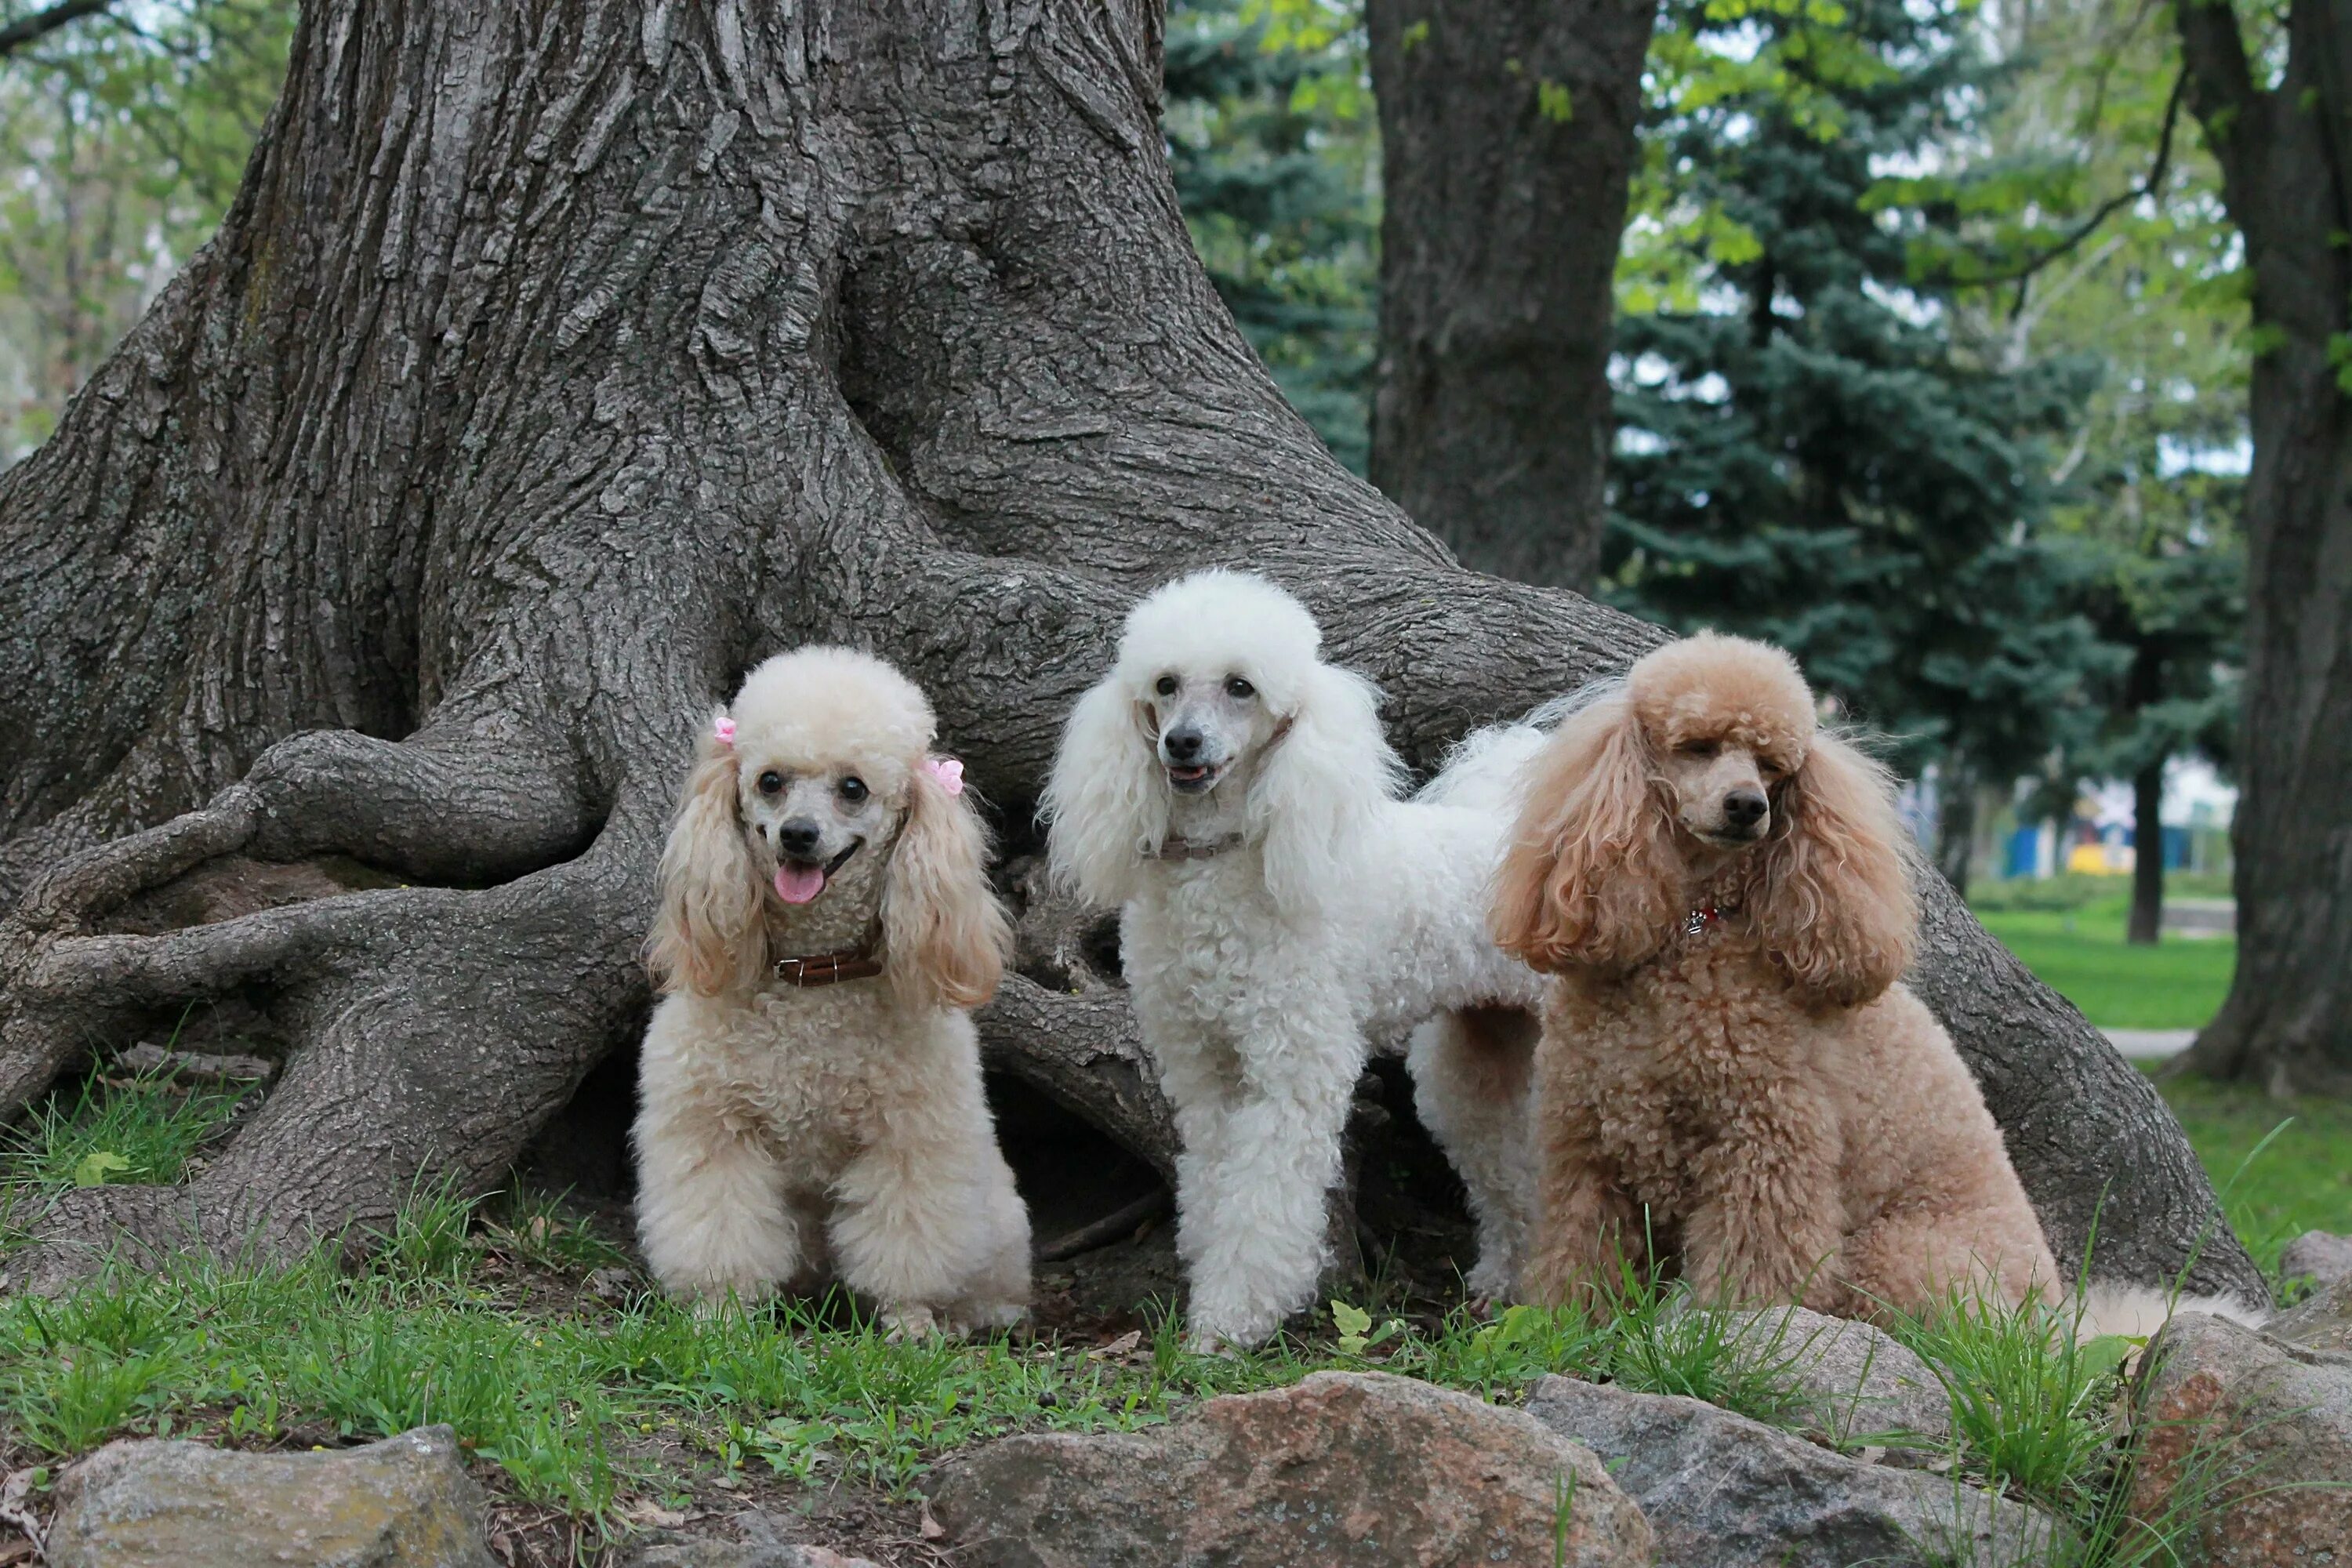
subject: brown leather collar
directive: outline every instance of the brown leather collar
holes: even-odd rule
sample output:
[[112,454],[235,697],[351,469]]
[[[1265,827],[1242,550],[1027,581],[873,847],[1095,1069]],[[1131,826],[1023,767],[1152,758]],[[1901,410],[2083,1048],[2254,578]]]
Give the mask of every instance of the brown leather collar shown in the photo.
[[878,921],[856,947],[817,954],[782,957],[772,961],[770,973],[774,982],[800,988],[826,986],[845,982],[877,977],[885,973],[885,965],[877,954],[881,934]]
[[1154,858],[1162,860],[1196,860],[1209,858],[1243,844],[1245,837],[1238,832],[1200,844],[1173,837],[1164,839]]

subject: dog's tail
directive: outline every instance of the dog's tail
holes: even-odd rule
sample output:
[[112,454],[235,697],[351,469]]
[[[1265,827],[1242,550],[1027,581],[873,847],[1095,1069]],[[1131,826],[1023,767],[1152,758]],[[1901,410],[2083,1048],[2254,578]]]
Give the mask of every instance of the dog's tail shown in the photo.
[[2111,1280],[2093,1280],[2067,1305],[2076,1325],[2075,1337],[2078,1342],[2113,1336],[2142,1342],[2153,1337],[2171,1317],[2183,1312],[2201,1312],[2221,1317],[2249,1327],[2260,1328],[2271,1316],[2271,1309],[2224,1296],[2184,1294],[2158,1288]]
[[1597,682],[1567,696],[1548,700],[1517,720],[1480,729],[1468,734],[1448,752],[1438,774],[1413,795],[1417,802],[1514,814],[1519,804],[1516,780],[1558,724],[1605,690],[1622,682]]

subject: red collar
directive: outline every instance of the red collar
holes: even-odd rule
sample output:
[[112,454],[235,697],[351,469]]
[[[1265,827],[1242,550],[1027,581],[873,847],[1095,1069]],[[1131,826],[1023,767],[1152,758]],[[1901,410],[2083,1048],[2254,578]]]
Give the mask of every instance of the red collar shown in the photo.
[[1697,937],[1710,927],[1723,923],[1723,911],[1716,905],[1711,904],[1691,910],[1686,915],[1684,923],[1684,934],[1688,937]]

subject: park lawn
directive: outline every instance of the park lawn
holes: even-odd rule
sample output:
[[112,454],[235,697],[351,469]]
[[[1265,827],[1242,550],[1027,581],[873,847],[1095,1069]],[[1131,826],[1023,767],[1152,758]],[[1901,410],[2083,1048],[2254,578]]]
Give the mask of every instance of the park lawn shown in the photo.
[[2282,1247],[2308,1229],[2352,1235],[2352,1102],[2314,1099],[2280,1101],[2252,1086],[2221,1084],[2189,1077],[2158,1081],[2160,1089],[2222,1197],[2231,1225],[2266,1272],[2274,1271]]
[[2208,1023],[2226,994],[2234,967],[2235,942],[2228,937],[2192,939],[2169,937],[2153,947],[2132,947],[2124,942],[2126,910],[2124,899],[2112,896],[2071,910],[1979,909],[1980,922],[2042,981],[2072,1002],[2094,1026],[2112,1029],[2196,1029]]
[[[695,1313],[657,1298],[588,1217],[547,1196],[509,1195],[475,1205],[426,1193],[395,1219],[371,1259],[347,1270],[328,1252],[261,1271],[223,1270],[188,1260],[88,1281],[57,1299],[0,1298],[0,1471],[26,1476],[42,1508],[63,1464],[118,1435],[184,1436],[246,1447],[297,1450],[372,1439],[432,1421],[450,1424],[491,1493],[491,1525],[535,1568],[608,1568],[640,1527],[754,1505],[803,1514],[803,1527],[846,1548],[915,1542],[922,1521],[916,1483],[949,1450],[1014,1430],[1123,1431],[1155,1424],[1209,1395],[1281,1386],[1318,1369],[1388,1371],[1513,1404],[1540,1373],[1562,1372],[1647,1392],[1696,1396],[1767,1422],[1791,1422],[1801,1404],[1791,1364],[1803,1345],[1779,1319],[1692,1311],[1683,1285],[1627,1278],[1602,1315],[1517,1307],[1486,1322],[1456,1305],[1390,1300],[1377,1283],[1361,1308],[1331,1302],[1303,1332],[1246,1355],[1190,1354],[1174,1319],[1155,1310],[965,1342],[889,1340],[838,1302]],[[2055,1539],[2032,1568],[2155,1568],[2197,1531],[2209,1488],[2179,1488],[2180,1504],[2137,1526],[2116,1443],[2119,1346],[2075,1346],[2062,1320],[1979,1304],[1935,1322],[1890,1325],[1955,1391],[1955,1440],[1934,1462],[1961,1479],[2000,1486],[2064,1517],[2081,1542]],[[0,1146],[0,1262],[55,1195],[79,1184],[176,1181],[229,1124],[231,1099],[142,1079],[63,1090]],[[1854,1434],[1853,1445],[1916,1442],[1902,1434]]]

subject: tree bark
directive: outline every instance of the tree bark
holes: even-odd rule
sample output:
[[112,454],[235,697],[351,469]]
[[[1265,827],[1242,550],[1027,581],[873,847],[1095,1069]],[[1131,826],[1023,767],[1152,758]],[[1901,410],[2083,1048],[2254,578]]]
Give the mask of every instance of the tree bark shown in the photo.
[[[321,0],[305,9],[286,92],[224,228],[70,408],[56,438],[0,483],[0,1107],[19,1110],[85,1055],[208,1000],[275,1038],[289,1063],[267,1104],[191,1186],[89,1188],[61,1201],[25,1275],[89,1267],[88,1243],[278,1251],[383,1225],[421,1178],[488,1186],[597,1060],[642,1029],[647,993],[636,959],[669,805],[708,707],[762,656],[818,637],[877,648],[928,686],[953,748],[1018,841],[1069,704],[1103,666],[1125,606],[1151,581],[1206,563],[1248,563],[1297,588],[1326,623],[1335,657],[1387,682],[1393,737],[1424,765],[1465,730],[1626,665],[1664,634],[1570,595],[1478,577],[1331,460],[1250,353],[1190,250],[1156,128],[1160,11],[1149,0],[873,0],[540,6]],[[2186,1147],[2146,1082],[1976,927],[1947,889],[1932,889],[1924,988],[1978,1065],[2061,1254],[2080,1254],[2102,1195],[2101,1271],[2161,1279],[2192,1255],[2204,1287],[2260,1290]],[[1135,1037],[1101,916],[1027,897],[1018,973],[982,1019],[988,1055],[1165,1169],[1173,1134]]]
[[1936,855],[1937,867],[1958,896],[1966,900],[1975,852],[1979,792],[1976,781],[1957,753],[1953,753],[1946,763],[1939,785]]
[[1370,463],[1374,483],[1475,568],[1526,582],[1588,589],[1596,571],[1605,519],[1604,478],[1614,426],[1608,377],[1613,275],[1637,146],[1642,74],[1657,0],[1368,0],[1367,16],[1382,140],[1381,336]]
[[2242,789],[2232,827],[2239,960],[2229,997],[2180,1064],[2187,1070],[2261,1083],[2275,1093],[2352,1094],[2352,798],[2343,785],[2352,763],[2352,409],[2340,384],[2336,346],[2352,328],[2352,256],[2341,243],[2352,217],[2352,19],[2320,0],[2294,0],[2288,12],[2286,68],[2274,89],[2256,85],[2233,10],[2225,5],[2183,5],[2175,11],[2189,74],[2189,101],[2222,168],[2224,202],[2245,238],[2257,331],[2266,342],[2254,360],[2249,397],[2254,455],[2245,498],[2249,612],[2239,772]]
[[2138,770],[2134,778],[2135,813],[2135,858],[2132,894],[2126,934],[2127,945],[2156,945],[2160,939],[2164,890],[2164,844],[2160,813],[2163,791],[2165,760],[2160,756]]

